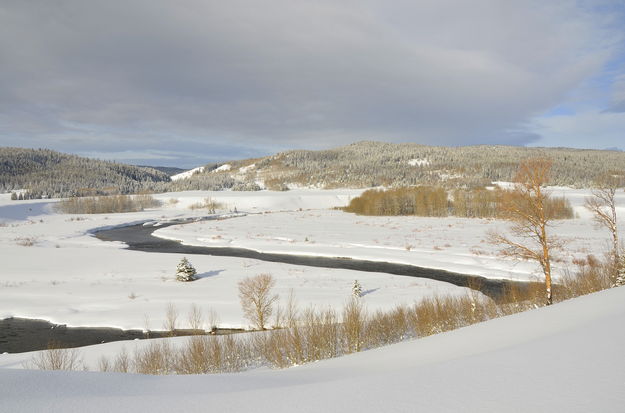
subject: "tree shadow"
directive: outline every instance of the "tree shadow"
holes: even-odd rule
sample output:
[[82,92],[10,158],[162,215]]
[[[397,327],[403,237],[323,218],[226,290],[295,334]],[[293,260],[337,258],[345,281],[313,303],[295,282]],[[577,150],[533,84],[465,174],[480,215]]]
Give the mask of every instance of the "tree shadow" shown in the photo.
[[373,293],[378,290],[379,290],[379,288],[376,288],[372,289],[366,290],[361,293],[361,297],[362,297],[369,294]]
[[221,269],[223,270],[216,270],[200,273],[196,274],[197,279],[200,279],[213,277],[218,275],[225,270]]

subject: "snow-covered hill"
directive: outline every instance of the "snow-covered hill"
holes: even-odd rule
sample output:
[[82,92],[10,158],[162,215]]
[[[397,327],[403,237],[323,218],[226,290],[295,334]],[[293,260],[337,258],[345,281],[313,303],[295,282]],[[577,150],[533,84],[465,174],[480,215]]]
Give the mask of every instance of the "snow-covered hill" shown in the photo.
[[172,181],[177,181],[182,179],[186,179],[192,176],[193,174],[198,173],[202,173],[206,167],[202,166],[201,167],[197,167],[187,171],[174,175],[170,177]]
[[[240,412],[395,412],[622,412],[625,405],[625,358],[621,356],[625,341],[625,288],[617,288],[555,305],[490,321],[444,334],[284,370],[258,370],[235,374],[157,377],[112,373],[54,372],[0,369],[0,412],[108,412],[112,411],[189,412],[217,411]],[[0,365],[6,364],[8,356],[0,356]]]

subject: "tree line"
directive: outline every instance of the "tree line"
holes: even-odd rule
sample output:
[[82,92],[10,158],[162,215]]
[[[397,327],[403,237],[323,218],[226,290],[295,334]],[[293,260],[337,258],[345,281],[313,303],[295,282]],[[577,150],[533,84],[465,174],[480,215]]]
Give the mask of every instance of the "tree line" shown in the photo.
[[171,181],[168,175],[155,169],[135,166],[81,157],[44,149],[0,148],[0,192],[20,191],[15,197],[25,199],[90,196],[120,194],[130,194],[159,189],[166,190],[165,186],[161,187],[157,185]]
[[[447,190],[441,187],[425,186],[386,189],[374,189],[366,191],[358,197],[352,199],[347,207],[343,208],[344,211],[363,215],[380,215],[384,216],[403,215],[408,215],[432,217],[442,217],[451,216],[473,218],[495,218],[502,217],[503,206],[506,198],[512,192],[496,188],[491,190],[483,188]],[[569,219],[574,218],[574,212],[568,200],[562,197],[550,197],[545,203],[546,215],[553,219]]]
[[[534,148],[486,145],[459,147],[450,147],[374,142],[359,142],[348,146],[319,151],[292,150],[261,158],[227,161],[233,167],[228,171],[216,171],[222,163],[207,164],[202,172],[185,179],[171,181],[168,175],[152,168],[134,166],[85,158],[42,149],[0,148],[0,192],[26,190],[22,196],[27,198],[89,196],[113,194],[129,194],[148,191],[159,192],[194,190],[260,190],[264,186],[272,190],[284,190],[293,185],[321,188],[346,188],[432,186],[454,189],[482,188],[496,181],[513,181],[519,161],[538,157],[551,159],[552,164],[546,184],[576,187],[590,187],[600,177],[612,170],[625,170],[625,152],[616,151],[586,150],[562,148]],[[256,167],[242,173],[239,168],[254,163]]]

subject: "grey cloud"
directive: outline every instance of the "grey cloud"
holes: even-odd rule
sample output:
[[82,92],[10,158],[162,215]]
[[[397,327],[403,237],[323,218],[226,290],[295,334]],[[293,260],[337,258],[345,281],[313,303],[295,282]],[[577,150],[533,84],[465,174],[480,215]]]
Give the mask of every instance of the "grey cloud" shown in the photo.
[[620,113],[625,112],[625,100],[616,103],[604,111],[606,113],[612,112],[615,113]]
[[290,147],[321,148],[367,139],[443,144],[496,143],[513,144],[532,142],[536,137],[507,131],[520,128],[525,120],[555,104],[605,62],[609,36],[601,25],[600,18],[576,7],[574,2],[433,1],[315,1],[269,0],[261,2],[230,1],[77,1],[10,1],[0,5],[0,144],[58,147],[97,153],[144,150],[210,153],[217,146],[255,154]]

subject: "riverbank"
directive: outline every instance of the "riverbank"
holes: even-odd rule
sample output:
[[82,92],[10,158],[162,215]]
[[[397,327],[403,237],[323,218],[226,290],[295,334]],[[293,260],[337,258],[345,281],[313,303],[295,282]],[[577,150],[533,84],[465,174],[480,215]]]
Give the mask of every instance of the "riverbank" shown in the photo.
[[[0,319],[0,353],[16,353],[43,350],[52,346],[62,348],[79,347],[118,341],[169,337],[176,336],[186,336],[202,334],[210,334],[204,331],[183,329],[177,329],[173,332],[165,331],[125,330],[116,328],[104,327],[68,327],[67,325],[51,323],[45,320],[41,320],[18,318]],[[243,332],[243,329],[232,329],[216,328],[209,333],[213,335],[223,335]]]

